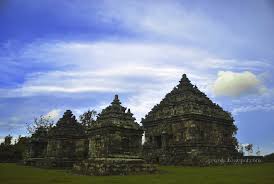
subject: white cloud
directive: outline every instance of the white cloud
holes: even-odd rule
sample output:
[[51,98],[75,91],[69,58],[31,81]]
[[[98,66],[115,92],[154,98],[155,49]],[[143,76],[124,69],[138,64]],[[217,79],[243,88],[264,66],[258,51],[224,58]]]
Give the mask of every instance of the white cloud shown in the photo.
[[260,111],[273,111],[274,109],[274,104],[255,104],[253,105],[246,105],[233,108],[232,112],[235,116],[236,115],[242,112]]
[[[55,66],[56,70],[29,73],[22,84],[10,89],[0,89],[0,93],[1,97],[29,97],[38,95],[49,95],[53,96],[64,95],[82,95],[79,93],[98,93],[103,94],[107,93],[130,94],[122,103],[131,109],[138,122],[157,103],[178,83],[182,74],[186,73],[193,83],[197,85],[200,89],[208,95],[212,97],[212,89],[210,88],[214,83],[215,77],[214,73],[218,71],[227,69],[234,70],[240,70],[261,71],[267,69],[268,65],[260,61],[240,61],[233,59],[223,59],[203,50],[174,44],[154,43],[126,42],[50,42],[46,43],[36,42],[28,45],[14,54],[14,58],[8,58],[11,60],[27,61],[30,66],[34,63],[43,66]],[[59,108],[64,109],[63,105],[52,110],[44,114],[51,114],[57,120],[60,112]],[[95,109],[99,111],[111,102],[99,101],[95,105]],[[87,110],[80,105],[74,109],[77,116]],[[242,110],[234,109],[233,112],[238,113]],[[234,108],[240,108],[243,106],[234,106]],[[36,113],[31,116],[37,116]]]
[[60,112],[61,114],[61,109],[53,109],[46,114],[43,116],[49,118],[53,120],[57,120],[60,116],[61,115]]
[[266,92],[261,95],[256,95],[244,96],[238,99],[235,99],[231,100],[232,106],[231,105],[231,110],[234,115],[239,115],[240,113],[256,111],[274,111],[274,105],[273,101],[274,97],[274,89],[268,89]]
[[[190,73],[194,66],[192,62],[198,63],[204,58],[209,58],[207,53],[199,50],[162,44],[122,43],[64,43],[59,43],[45,44],[39,45],[33,44],[24,49],[18,57],[22,58],[26,60],[43,64],[49,64],[56,63],[61,66],[71,66],[60,71],[49,71],[29,74],[23,84],[17,88],[7,90],[1,89],[2,96],[30,96],[43,93],[70,93],[93,92],[130,92],[150,86],[151,80],[158,80],[159,83],[172,81],[182,75],[182,73]],[[199,71],[209,66],[201,63]],[[190,74],[194,78],[202,78],[194,73]]]
[[11,130],[16,128],[17,129],[22,129],[26,126],[25,125],[20,116],[17,117],[13,116],[2,120],[1,122],[0,120],[0,129],[3,130],[5,129],[10,131]]
[[158,88],[162,90],[146,90],[140,93],[135,94],[132,96],[124,103],[125,105],[126,106],[132,110],[130,111],[134,113],[134,117],[136,118],[137,122],[140,122],[141,118],[145,118],[143,117],[150,111],[153,106],[160,102],[160,101],[165,95],[167,93],[172,89],[172,86],[168,85],[162,85],[162,86]]
[[244,95],[252,93],[260,94],[266,91],[266,89],[256,75],[251,72],[247,71],[243,72],[238,72],[240,73],[229,71],[222,71],[218,72],[218,77],[214,83],[213,88],[214,92],[216,96],[234,96],[232,97]]
[[40,94],[65,93],[100,92],[134,92],[139,90],[150,89],[158,90],[164,84],[178,81],[180,77],[183,73],[187,73],[190,78],[195,80],[195,82],[202,89],[208,90],[208,85],[213,82],[214,76],[208,70],[221,70],[228,67],[232,68],[253,69],[258,69],[266,67],[264,63],[259,61],[246,61],[238,62],[235,60],[231,60],[219,58],[203,50],[180,46],[160,43],[138,43],[126,42],[122,43],[116,42],[97,42],[93,43],[81,42],[53,42],[45,43],[35,42],[27,46],[18,52],[14,57],[18,59],[47,66],[50,64],[62,69],[54,71],[36,72],[28,74],[23,84],[13,89],[0,89],[0,93],[3,97],[20,96],[30,96]]
[[[56,70],[52,70],[40,72],[35,71],[26,75],[24,82],[20,85],[10,89],[0,89],[0,93],[1,97],[30,97],[38,95],[49,95],[53,96],[64,95],[68,96],[73,95],[81,96],[81,93],[90,94],[97,93],[95,94],[117,93],[122,96],[128,95],[122,103],[131,109],[138,121],[157,103],[177,84],[182,74],[186,73],[192,82],[198,86],[203,92],[212,97],[212,89],[211,87],[214,83],[216,72],[224,69],[237,70],[263,71],[270,66],[260,61],[239,61],[235,59],[223,59],[203,50],[174,44],[154,43],[126,42],[113,42],[50,42],[46,43],[36,42],[30,44],[18,51],[11,60],[27,61],[29,65],[38,63],[41,67],[50,65],[55,66]],[[95,105],[95,109],[99,111],[104,107],[110,103],[99,99]],[[64,110],[65,106],[60,106],[46,113],[51,114],[58,118],[59,108]],[[77,116],[88,109],[80,106],[71,109],[75,111]],[[237,113],[241,111],[240,109],[234,109],[233,112]],[[237,105],[233,108],[242,108]],[[38,114],[32,114],[33,118]],[[45,109],[51,109],[52,108],[45,107]]]
[[171,40],[176,42],[185,40],[197,43],[206,43],[211,42],[217,43],[224,42],[229,36],[229,42],[239,43],[242,40],[235,35],[220,22],[218,22],[197,9],[192,9],[191,11],[186,8],[180,3],[173,1],[158,1],[156,6],[154,2],[148,1],[145,3],[138,1],[132,1],[128,2],[122,1],[120,3],[109,1],[102,6],[102,11],[97,14],[106,22],[118,22],[119,26],[122,26],[133,32],[141,34],[145,36],[152,37],[159,39],[163,39]]

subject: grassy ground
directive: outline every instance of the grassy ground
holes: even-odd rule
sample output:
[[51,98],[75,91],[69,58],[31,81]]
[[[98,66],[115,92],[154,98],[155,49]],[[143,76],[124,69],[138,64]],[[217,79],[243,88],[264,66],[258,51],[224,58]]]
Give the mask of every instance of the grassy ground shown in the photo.
[[274,183],[274,163],[269,163],[265,164],[250,165],[234,166],[229,166],[207,167],[202,168],[198,167],[177,167],[165,166],[159,167],[161,174],[147,175],[116,176],[108,176],[104,177],[100,176],[81,176],[72,174],[68,171],[58,170],[50,170],[24,166],[20,166],[13,164],[0,164],[0,183],[3,184],[63,184],[61,183],[70,184],[96,184],[105,183],[109,184],[116,183],[124,183],[128,184],[131,183],[146,184],[144,183],[155,184],[188,183],[194,184],[197,183],[238,183]]

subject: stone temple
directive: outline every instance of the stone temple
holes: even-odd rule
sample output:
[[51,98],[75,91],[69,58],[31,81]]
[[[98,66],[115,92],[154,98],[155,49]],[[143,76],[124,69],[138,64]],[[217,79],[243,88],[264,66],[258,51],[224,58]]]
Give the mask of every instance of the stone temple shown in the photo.
[[52,166],[65,167],[71,167],[75,162],[84,159],[87,153],[86,143],[87,145],[86,136],[83,126],[77,122],[75,117],[69,109],[64,114],[62,118],[57,122],[55,127],[53,127],[49,133],[48,138],[47,155],[46,153],[47,160]]
[[88,159],[74,165],[74,171],[80,173],[88,175],[122,175],[149,172],[155,172],[155,167],[149,164],[145,164],[145,162],[142,158],[142,138],[143,130],[137,122],[135,122],[135,119],[129,108],[126,112],[126,108],[120,105],[122,104],[116,94],[114,99],[110,106],[106,107],[98,116],[96,122],[92,124],[88,131],[88,136],[89,148]]
[[[123,107],[117,94],[111,104],[102,111],[88,129],[79,123],[70,110],[66,111],[63,116],[48,132],[43,129],[39,129],[30,137],[29,150],[26,154],[25,164],[39,166],[68,168],[72,168],[75,172],[88,175],[124,175],[134,173],[151,173],[156,171],[155,166],[147,163],[157,163],[165,165],[203,165],[212,159],[232,158],[241,157],[236,149],[237,141],[235,137],[237,128],[234,124],[233,118],[230,113],[225,111],[218,105],[214,103],[202,92],[197,87],[192,84],[184,73],[178,85],[169,93],[168,93],[160,103],[154,106],[141,122],[143,126],[138,125],[129,109]],[[145,141],[142,146],[142,136],[145,131]]]
[[143,147],[144,155],[147,160],[153,162],[168,165],[200,165],[210,159],[237,157],[236,145],[237,143],[235,136],[237,129],[233,122],[234,122],[233,118],[230,113],[226,112],[218,105],[214,103],[203,93],[195,86],[191,84],[190,81],[184,73],[178,85],[169,93],[165,97],[160,103],[154,106],[141,122],[143,125],[145,132],[145,143]]
[[26,165],[32,165],[44,167],[51,167],[68,168],[72,167],[75,162],[82,160],[86,158],[87,152],[87,143],[86,134],[83,127],[79,124],[70,110],[67,110],[63,116],[49,132],[46,132],[45,129],[38,129],[32,136],[30,140],[28,153],[24,161]]

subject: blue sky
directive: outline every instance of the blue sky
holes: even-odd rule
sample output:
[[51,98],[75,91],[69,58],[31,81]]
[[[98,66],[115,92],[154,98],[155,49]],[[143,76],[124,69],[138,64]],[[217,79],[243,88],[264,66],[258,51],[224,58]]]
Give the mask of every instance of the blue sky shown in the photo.
[[114,0],[110,1],[50,0],[15,0],[11,1],[1,0],[0,6],[0,139],[7,134],[22,135],[26,134],[25,123],[41,115],[49,115],[56,120],[67,109],[71,109],[77,116],[88,109],[95,109],[99,111],[111,102],[115,93],[119,94],[123,104],[131,109],[138,121],[177,84],[183,73],[187,74],[191,81],[217,103],[233,114],[235,122],[239,129],[237,136],[241,144],[252,143],[260,147],[262,153],[274,152],[274,83],[273,79],[274,49],[274,1],[177,1],[173,0],[159,1],[130,1]]

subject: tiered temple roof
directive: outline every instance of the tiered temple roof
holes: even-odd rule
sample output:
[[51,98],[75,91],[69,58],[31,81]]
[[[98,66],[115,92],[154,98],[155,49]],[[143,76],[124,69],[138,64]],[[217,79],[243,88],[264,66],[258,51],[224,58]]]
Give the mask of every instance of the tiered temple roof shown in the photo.
[[153,107],[151,111],[146,115],[145,119],[142,120],[142,124],[143,123],[151,121],[159,120],[171,117],[191,115],[199,116],[213,117],[219,119],[226,120],[229,122],[234,121],[230,113],[223,110],[219,105],[214,103],[202,92],[198,89],[196,85],[192,85],[190,81],[184,73],[182,78],[177,86],[173,88],[173,90],[165,96],[165,98],[161,100],[161,102]]
[[82,125],[78,123],[75,117],[70,110],[67,110],[64,114],[62,118],[59,119],[59,120],[49,133],[50,137],[71,138],[76,137],[80,137],[85,135],[85,132],[83,126],[80,126]]
[[103,111],[99,114],[95,123],[93,123],[92,128],[108,127],[109,126],[113,127],[117,127],[133,129],[141,129],[141,128],[138,123],[136,123],[132,113],[131,113],[130,109],[128,109],[122,106],[117,94],[115,97],[113,101],[109,106],[102,110]]

